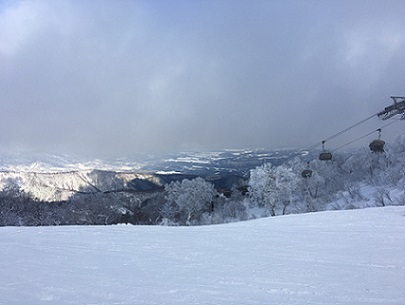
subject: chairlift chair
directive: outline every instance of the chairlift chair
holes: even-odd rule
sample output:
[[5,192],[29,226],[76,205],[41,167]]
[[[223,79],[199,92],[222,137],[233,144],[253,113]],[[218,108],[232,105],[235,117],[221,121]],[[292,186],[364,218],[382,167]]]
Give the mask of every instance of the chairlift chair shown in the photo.
[[304,169],[306,170],[302,171],[302,176],[303,178],[307,178],[307,179],[311,177],[312,175],[312,170],[308,169]]
[[326,161],[328,161],[332,159],[332,153],[330,152],[325,152],[327,151],[320,153],[319,158],[319,160]]
[[369,145],[369,147],[373,154],[374,153],[384,153],[384,149],[385,141],[381,140],[381,129],[378,129],[379,135],[378,139],[372,141]]
[[309,167],[301,172],[303,173],[301,173],[303,178],[309,179],[312,175],[312,170],[310,168],[310,162],[307,162],[307,167]]
[[385,141],[378,139],[374,140],[369,144],[369,146],[370,150],[374,153],[384,153],[384,149]]
[[332,159],[332,153],[327,151],[325,151],[324,147],[325,141],[322,141],[322,146],[323,152],[321,152],[319,156],[319,160],[324,161],[328,161]]

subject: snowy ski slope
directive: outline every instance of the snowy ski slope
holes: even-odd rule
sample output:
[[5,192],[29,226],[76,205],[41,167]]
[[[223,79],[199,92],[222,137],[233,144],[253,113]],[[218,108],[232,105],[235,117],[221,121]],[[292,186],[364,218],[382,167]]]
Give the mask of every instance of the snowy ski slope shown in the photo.
[[0,227],[0,305],[79,304],[97,305],[108,304],[122,305],[143,304],[175,305],[276,304],[354,304],[405,304],[405,206],[283,216],[231,224],[200,227],[121,226],[41,227]]

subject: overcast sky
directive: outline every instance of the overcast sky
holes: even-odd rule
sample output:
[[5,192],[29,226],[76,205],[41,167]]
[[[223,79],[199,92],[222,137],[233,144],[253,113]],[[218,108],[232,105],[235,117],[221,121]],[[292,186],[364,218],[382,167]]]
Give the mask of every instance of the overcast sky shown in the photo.
[[[2,151],[34,151],[74,153],[97,157],[103,156],[116,157],[127,156],[134,152],[232,148],[275,148],[292,147],[305,148],[381,110],[392,103],[390,95],[405,95],[405,0],[358,1],[213,0],[85,1],[0,1],[0,146]],[[331,148],[386,124],[376,118],[368,122],[369,126],[329,144]],[[388,139],[405,130],[405,121],[393,124],[403,126],[382,131]]]

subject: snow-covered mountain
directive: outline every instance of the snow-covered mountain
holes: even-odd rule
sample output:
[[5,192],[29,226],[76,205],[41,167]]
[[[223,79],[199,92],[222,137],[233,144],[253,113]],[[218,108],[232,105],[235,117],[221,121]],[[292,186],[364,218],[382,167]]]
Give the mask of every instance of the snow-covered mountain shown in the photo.
[[127,226],[0,227],[0,304],[15,305],[25,304],[74,305],[90,304],[153,305],[226,304],[239,305],[268,304],[295,304],[396,305],[405,304],[405,208],[401,206],[358,210],[326,212],[284,216],[223,225],[195,227]]
[[100,192],[124,190],[141,191],[160,188],[171,181],[186,178],[193,178],[197,176],[210,177],[211,181],[220,188],[230,188],[239,177],[246,177],[250,169],[267,162],[271,162],[275,165],[281,164],[295,155],[296,151],[288,150],[267,151],[263,150],[224,150],[212,152],[185,152],[174,154],[158,155],[137,155],[137,159],[103,160],[86,160],[76,156],[41,154],[4,154],[0,156],[0,189],[12,186],[17,186],[21,189],[31,194],[36,198],[47,201],[53,201],[66,200],[74,194],[80,192]]
[[116,171],[156,172],[165,173],[169,173],[178,172],[183,174],[210,175],[217,173],[234,173],[240,175],[245,175],[250,169],[269,161],[274,165],[279,165],[294,156],[307,153],[291,149],[270,150],[258,149],[253,150],[245,149],[232,149],[225,150],[198,152],[184,152],[160,154],[136,154],[132,157],[117,159],[87,159],[79,156],[69,155],[38,153],[22,153],[6,154],[4,153],[0,155],[0,170],[7,171],[44,172],[61,172],[80,170],[90,170],[94,169]]
[[0,172],[0,188],[4,188],[17,185],[21,189],[28,193],[32,194],[35,198],[46,201],[55,201],[66,200],[76,193],[117,191],[120,190],[134,190],[139,191],[155,189],[163,186],[163,181],[158,176],[144,173],[126,172],[120,172],[97,170],[79,170],[81,171],[58,172],[44,172],[4,171]]

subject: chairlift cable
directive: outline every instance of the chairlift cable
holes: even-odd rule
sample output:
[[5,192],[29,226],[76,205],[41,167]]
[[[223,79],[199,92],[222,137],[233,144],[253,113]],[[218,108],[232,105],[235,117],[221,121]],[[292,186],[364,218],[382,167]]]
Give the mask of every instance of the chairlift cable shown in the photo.
[[[309,151],[321,145],[323,147],[326,142],[331,140],[341,135],[376,116],[380,117],[385,116],[383,119],[386,119],[396,114],[402,114],[401,120],[405,118],[405,97],[401,97],[391,96],[394,100],[394,105],[385,108],[384,111],[376,113],[342,130],[335,134],[334,134],[322,141],[314,144],[300,151]],[[336,149],[339,149],[356,141],[361,139],[361,138],[353,141]],[[391,125],[393,123],[388,123],[390,124],[384,125],[384,127]],[[402,100],[398,103],[397,100]],[[394,111],[394,113],[390,112]]]
[[382,131],[380,130],[399,121],[399,119],[396,120],[394,120],[387,124],[375,130],[360,137],[345,144],[338,147],[339,148],[334,149],[334,151],[336,151],[344,147],[354,143],[378,131]]
[[331,136],[320,142],[314,144],[305,149],[301,150],[302,151],[306,151],[311,150],[321,145],[324,145],[324,143],[337,137],[341,135],[355,127],[365,122],[378,115],[378,113],[376,113],[346,128]]
[[350,126],[335,134],[324,140],[324,142],[331,140],[352,129],[353,128],[369,120],[375,116],[377,116],[378,113],[376,113],[364,119],[357,123]]

